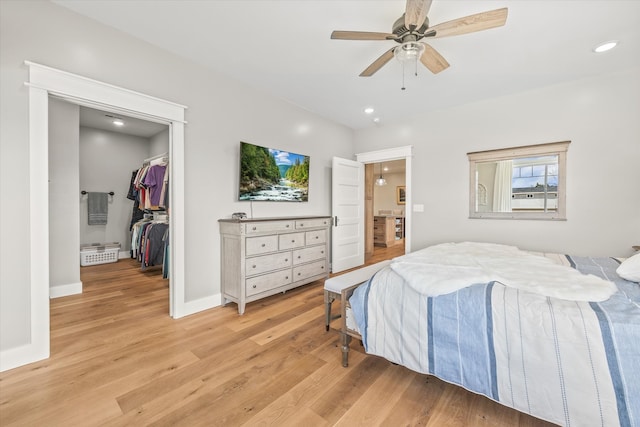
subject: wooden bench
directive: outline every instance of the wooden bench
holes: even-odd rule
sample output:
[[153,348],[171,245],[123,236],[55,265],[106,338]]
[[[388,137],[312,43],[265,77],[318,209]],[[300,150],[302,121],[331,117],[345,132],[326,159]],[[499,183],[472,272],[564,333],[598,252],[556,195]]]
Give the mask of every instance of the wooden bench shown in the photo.
[[[342,292],[346,289],[364,283],[378,271],[384,267],[390,264],[391,260],[386,260],[377,263],[326,279],[324,285],[324,294],[326,325],[326,331],[329,331],[332,318],[331,310],[334,299],[341,299]],[[339,315],[333,318],[339,318]]]
[[[335,276],[325,280],[324,287],[325,316],[326,320],[326,331],[329,331],[332,318],[336,318],[343,317],[343,324],[340,329],[342,338],[342,348],[343,358],[342,363],[345,368],[348,364],[348,357],[349,345],[352,336],[359,337],[359,334],[347,330],[345,309],[346,305],[346,301],[354,291],[356,287],[370,279],[375,273],[391,263],[391,259],[380,262]],[[342,300],[342,315],[337,315],[333,317],[331,312],[332,304],[337,299]]]

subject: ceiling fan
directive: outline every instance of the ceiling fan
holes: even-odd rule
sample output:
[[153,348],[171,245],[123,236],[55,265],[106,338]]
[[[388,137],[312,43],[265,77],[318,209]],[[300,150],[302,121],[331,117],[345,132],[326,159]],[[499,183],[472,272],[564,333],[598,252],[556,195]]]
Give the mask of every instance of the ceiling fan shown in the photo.
[[427,43],[419,41],[425,38],[437,38],[465,34],[503,26],[506,21],[508,9],[503,8],[471,15],[466,17],[456,19],[429,27],[429,20],[427,16],[432,0],[407,0],[404,14],[392,24],[392,33],[351,31],[332,31],[331,39],[354,40],[393,40],[401,45],[390,48],[378,58],[361,73],[361,77],[370,77],[394,57],[402,62],[410,60],[418,60],[435,75],[449,67],[449,62]]

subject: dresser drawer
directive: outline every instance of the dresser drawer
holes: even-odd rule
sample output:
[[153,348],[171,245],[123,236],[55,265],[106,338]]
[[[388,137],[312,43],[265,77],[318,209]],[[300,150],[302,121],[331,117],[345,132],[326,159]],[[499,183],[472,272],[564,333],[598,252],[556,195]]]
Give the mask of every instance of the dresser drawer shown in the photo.
[[309,231],[305,232],[305,239],[306,245],[322,244],[326,242],[326,235],[327,231],[323,229],[321,230],[317,230]]
[[315,219],[296,220],[295,227],[297,229],[306,229],[320,227],[326,227],[331,225],[331,218],[313,218]]
[[251,237],[246,239],[246,254],[249,256],[262,254],[272,252],[278,251],[278,239],[276,235],[268,235],[270,236]]
[[325,260],[321,260],[312,263],[299,266],[293,268],[293,280],[296,281],[302,280],[310,277],[327,273],[326,262]]
[[266,274],[250,278],[246,280],[246,295],[250,296],[286,285],[292,283],[292,270],[290,269],[280,271]]
[[246,259],[245,271],[246,275],[251,276],[292,266],[292,252],[284,252],[275,254],[255,257]]
[[247,235],[274,232],[294,230],[294,221],[266,221],[264,222],[254,222],[245,224],[245,231]]
[[300,233],[293,233],[283,234],[278,236],[279,242],[279,249],[282,250],[297,248],[305,246],[305,240],[304,242],[305,235],[301,231]]
[[294,250],[293,253],[293,263],[294,265],[316,260],[322,260],[326,259],[326,249],[325,245],[321,245],[302,249]]

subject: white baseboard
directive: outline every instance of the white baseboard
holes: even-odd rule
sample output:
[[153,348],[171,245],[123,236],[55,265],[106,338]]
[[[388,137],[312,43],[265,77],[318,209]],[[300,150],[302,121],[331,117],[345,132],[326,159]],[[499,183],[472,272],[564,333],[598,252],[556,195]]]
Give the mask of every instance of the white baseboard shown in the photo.
[[217,294],[212,296],[206,297],[192,301],[185,302],[182,306],[182,310],[177,310],[173,317],[175,318],[179,318],[222,305],[222,298],[221,294]]
[[51,299],[56,298],[77,294],[81,294],[83,289],[82,282],[69,284],[54,286],[49,288],[49,295]]
[[118,258],[119,259],[127,259],[131,257],[131,252],[129,251],[119,251]]
[[33,343],[6,350],[0,352],[0,373],[14,368],[45,359],[49,357],[49,346],[44,347]]

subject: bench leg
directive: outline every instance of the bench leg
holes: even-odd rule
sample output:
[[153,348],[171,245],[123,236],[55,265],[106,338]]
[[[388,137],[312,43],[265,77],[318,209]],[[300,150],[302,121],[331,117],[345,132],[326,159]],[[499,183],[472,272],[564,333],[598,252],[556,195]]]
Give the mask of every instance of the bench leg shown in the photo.
[[326,331],[329,331],[330,327],[331,315],[332,303],[335,299],[335,297],[327,291],[324,292],[325,312],[325,327]]
[[331,314],[332,301],[329,301],[325,303],[325,318],[326,316],[325,327],[326,331],[329,331],[330,328]]
[[349,347],[351,340],[351,336],[343,332],[341,332],[342,348],[342,366],[346,368],[347,366],[348,368],[348,359]]

